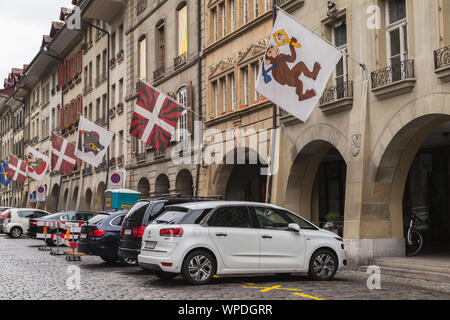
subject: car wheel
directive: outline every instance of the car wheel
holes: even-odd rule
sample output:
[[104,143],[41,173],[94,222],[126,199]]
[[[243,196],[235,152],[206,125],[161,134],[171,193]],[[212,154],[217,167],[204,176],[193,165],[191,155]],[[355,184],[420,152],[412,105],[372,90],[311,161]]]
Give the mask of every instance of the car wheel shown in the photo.
[[178,274],[174,273],[165,272],[161,271],[155,271],[155,275],[162,280],[171,280],[175,278]]
[[182,266],[182,276],[188,283],[196,285],[200,285],[208,283],[213,277],[216,271],[216,264],[215,260],[211,254],[202,250],[198,250],[200,251],[195,251],[189,254],[185,259]]
[[10,231],[9,236],[13,238],[17,239],[21,237],[23,232],[22,233],[22,229],[19,227],[13,227]]
[[338,261],[336,255],[331,251],[326,249],[322,249],[315,252],[311,258],[309,266],[309,275],[314,279],[320,281],[328,281],[333,279],[337,271],[338,265]]
[[101,256],[101,259],[106,262],[109,263],[113,263],[117,261],[118,259],[117,257],[113,257],[115,258]]
[[127,258],[119,257],[119,262],[124,265],[129,266],[136,266],[138,262],[136,259]]

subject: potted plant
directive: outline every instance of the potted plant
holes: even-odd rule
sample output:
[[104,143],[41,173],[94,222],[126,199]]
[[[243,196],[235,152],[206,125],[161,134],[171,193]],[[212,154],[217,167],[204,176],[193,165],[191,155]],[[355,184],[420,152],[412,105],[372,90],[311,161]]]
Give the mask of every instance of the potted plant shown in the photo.
[[326,222],[324,226],[324,230],[325,229],[332,232],[339,234],[338,226],[340,222],[341,218],[341,216],[339,212],[334,212],[330,211],[325,217]]

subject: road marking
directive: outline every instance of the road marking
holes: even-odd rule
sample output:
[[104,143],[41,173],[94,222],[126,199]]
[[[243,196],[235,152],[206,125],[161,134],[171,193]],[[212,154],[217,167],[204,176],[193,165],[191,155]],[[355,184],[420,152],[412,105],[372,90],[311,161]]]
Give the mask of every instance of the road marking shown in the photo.
[[242,288],[251,289],[260,289],[260,292],[265,293],[275,290],[278,290],[287,291],[295,295],[314,300],[326,300],[317,297],[302,293],[299,292],[303,291],[303,290],[295,288],[284,288],[280,285],[268,286],[257,286],[256,287],[254,283],[243,283],[246,284],[241,286]]
[[316,300],[326,300],[324,299],[323,299],[313,296],[305,294],[299,293],[292,293],[295,295],[300,296],[311,299]]

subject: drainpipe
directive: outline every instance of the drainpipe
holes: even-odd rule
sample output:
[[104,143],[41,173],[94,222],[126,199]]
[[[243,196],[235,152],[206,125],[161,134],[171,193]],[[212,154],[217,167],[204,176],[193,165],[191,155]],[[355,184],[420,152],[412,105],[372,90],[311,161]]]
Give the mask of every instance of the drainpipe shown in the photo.
[[[202,85],[202,60],[201,51],[202,47],[201,38],[201,0],[197,0],[197,14],[198,26],[197,30],[198,52],[198,60],[197,64],[198,72],[198,83],[197,87],[198,93],[198,120],[202,122],[203,118],[202,117],[203,112],[202,107],[202,89],[201,91]],[[201,166],[201,162],[202,156],[200,160],[197,164],[196,171],[195,193],[195,197],[198,197],[199,191],[199,179]],[[199,139],[199,150],[201,155],[201,145],[203,139]],[[201,132],[203,132],[203,128],[201,128]],[[194,128],[195,130],[195,125]]]

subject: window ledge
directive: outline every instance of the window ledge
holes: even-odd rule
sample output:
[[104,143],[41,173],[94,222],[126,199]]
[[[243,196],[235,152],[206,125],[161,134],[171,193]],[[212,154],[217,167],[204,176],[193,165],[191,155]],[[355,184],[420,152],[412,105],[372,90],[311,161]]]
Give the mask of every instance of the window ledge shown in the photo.
[[323,113],[328,115],[333,114],[351,109],[353,105],[353,97],[347,97],[349,98],[345,98],[330,102],[319,106],[319,107]]
[[439,69],[435,70],[435,72],[442,83],[449,82],[450,82],[450,65]]
[[291,114],[286,114],[288,115],[280,115],[280,122],[286,127],[295,125],[305,123]]
[[385,99],[393,97],[411,92],[415,86],[416,80],[415,78],[409,78],[407,79],[402,80],[392,83],[388,84],[384,86],[373,89],[371,90],[378,99]]

